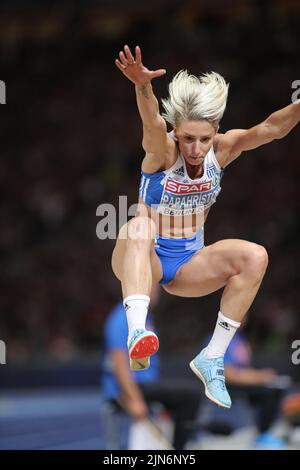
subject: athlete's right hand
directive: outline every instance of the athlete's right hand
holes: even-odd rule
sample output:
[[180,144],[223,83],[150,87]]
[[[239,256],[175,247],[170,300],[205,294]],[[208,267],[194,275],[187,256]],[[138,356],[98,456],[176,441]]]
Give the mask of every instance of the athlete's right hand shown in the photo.
[[161,76],[166,73],[166,69],[159,69],[155,71],[148,70],[142,63],[141,51],[139,46],[136,46],[135,51],[135,59],[132,54],[130,49],[126,44],[123,51],[119,52],[119,59],[115,59],[115,64],[124,75],[136,85],[142,85],[148,83],[153,79]]

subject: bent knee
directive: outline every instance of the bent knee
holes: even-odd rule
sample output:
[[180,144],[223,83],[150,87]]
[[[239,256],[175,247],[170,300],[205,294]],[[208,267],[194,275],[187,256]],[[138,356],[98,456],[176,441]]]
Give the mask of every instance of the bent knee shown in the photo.
[[266,268],[268,264],[268,255],[267,251],[263,246],[256,244],[254,244],[254,248],[253,252],[251,256],[255,265],[262,268]]
[[137,216],[130,220],[127,225],[127,240],[133,240],[150,242],[154,239],[156,234],[155,225],[152,219],[148,217],[144,216]]
[[253,243],[252,242],[245,255],[245,257],[248,270],[249,269],[254,273],[258,275],[264,274],[268,265],[268,254],[266,250],[263,246]]

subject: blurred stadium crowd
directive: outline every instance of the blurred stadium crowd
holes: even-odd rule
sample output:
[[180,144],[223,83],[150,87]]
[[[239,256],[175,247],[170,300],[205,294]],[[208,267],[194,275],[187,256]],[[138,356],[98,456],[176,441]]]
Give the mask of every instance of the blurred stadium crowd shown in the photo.
[[[101,329],[108,311],[120,297],[120,287],[111,270],[110,257],[115,240],[100,240],[96,237],[97,207],[104,202],[118,206],[118,195],[128,195],[128,206],[136,201],[139,182],[139,167],[143,154],[141,143],[141,127],[135,103],[134,88],[117,70],[113,62],[124,43],[141,46],[145,64],[152,68],[166,67],[167,75],[153,83],[158,99],[166,96],[168,83],[178,70],[184,68],[195,74],[213,70],[223,74],[230,83],[229,101],[220,131],[252,126],[291,101],[292,81],[300,79],[299,60],[299,28],[300,6],[298,1],[162,1],[142,2],[128,0],[124,2],[73,2],[40,2],[40,8],[19,2],[2,3],[0,15],[0,79],[7,83],[7,105],[2,110],[0,134],[1,138],[1,156],[0,247],[1,257],[0,336],[8,345],[8,361],[19,362],[51,357],[64,360],[89,352],[98,352],[101,341]],[[206,228],[206,244],[225,238],[243,238],[260,243],[267,248],[270,258],[268,273],[252,309],[248,326],[257,351],[281,351],[288,348],[300,330],[299,261],[299,170],[299,126],[286,138],[245,154],[226,169],[222,184],[222,194],[210,215]],[[213,326],[220,297],[218,293],[203,299],[181,299],[165,295],[157,312],[163,350],[176,353],[196,348]]]

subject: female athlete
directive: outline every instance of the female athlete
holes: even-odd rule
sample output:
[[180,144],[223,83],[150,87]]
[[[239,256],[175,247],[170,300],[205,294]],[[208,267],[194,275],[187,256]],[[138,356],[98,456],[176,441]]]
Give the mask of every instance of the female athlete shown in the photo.
[[[149,367],[149,356],[158,350],[158,338],[154,333],[145,329],[145,324],[152,282],[159,282],[168,293],[184,297],[201,297],[223,288],[215,330],[209,344],[191,361],[190,366],[193,371],[204,384],[206,396],[221,407],[230,408],[231,400],[225,385],[223,357],[232,338],[252,303],[263,279],[268,263],[268,256],[264,247],[254,243],[238,239],[222,240],[208,246],[204,246],[204,226],[210,209],[221,190],[220,184],[224,169],[244,152],[253,149],[285,136],[296,126],[300,118],[300,102],[296,102],[272,114],[264,121],[249,129],[235,129],[222,134],[217,131],[226,106],[228,86],[223,77],[213,72],[196,77],[182,70],[174,77],[169,86],[169,98],[162,101],[166,113],[160,115],[157,98],[153,93],[151,81],[167,73],[164,69],[152,71],[143,66],[140,47],[136,46],[134,56],[129,47],[125,46],[115,63],[124,76],[134,83],[137,103],[143,126],[143,146],[145,153],[141,168],[141,179],[138,210],[135,217],[121,228],[112,257],[112,268],[117,278],[121,281],[124,303],[128,324],[128,346],[131,366],[134,370]],[[166,120],[174,129],[168,134]]]

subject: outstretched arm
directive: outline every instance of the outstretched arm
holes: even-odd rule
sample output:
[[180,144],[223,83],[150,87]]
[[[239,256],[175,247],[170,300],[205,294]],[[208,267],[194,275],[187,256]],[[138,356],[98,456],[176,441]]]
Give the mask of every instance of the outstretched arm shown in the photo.
[[286,136],[300,121],[300,104],[299,100],[296,102],[291,104],[280,110],[273,113],[263,122],[247,130],[237,129],[229,131],[220,137],[220,150],[222,162],[221,163],[224,168],[226,166],[232,161],[238,157],[243,151],[252,150],[276,139],[280,139]]
[[160,114],[158,102],[152,90],[151,80],[166,74],[166,69],[160,69],[153,71],[147,69],[142,62],[141,51],[138,45],[135,49],[135,59],[133,56],[129,47],[125,46],[123,51],[119,52],[119,58],[115,62],[120,71],[131,81],[135,84],[137,104],[143,125],[143,147],[147,154],[155,154],[156,158],[163,157],[166,152],[168,143],[167,128],[165,121]]

